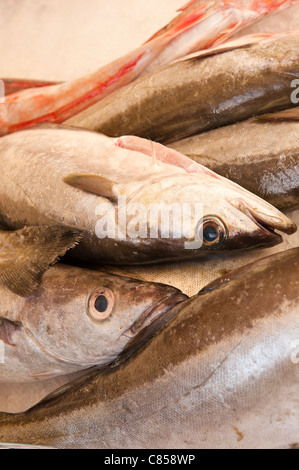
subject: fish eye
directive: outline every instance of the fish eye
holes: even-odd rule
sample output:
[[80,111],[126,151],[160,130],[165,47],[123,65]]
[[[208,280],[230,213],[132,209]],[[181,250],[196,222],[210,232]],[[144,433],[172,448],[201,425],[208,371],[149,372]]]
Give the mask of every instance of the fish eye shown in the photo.
[[113,292],[109,289],[104,287],[98,287],[92,291],[88,298],[87,303],[87,313],[89,317],[93,320],[100,321],[107,319],[110,315],[112,311],[114,304],[114,296]]
[[203,245],[209,247],[215,247],[221,245],[227,237],[227,228],[222,220],[215,216],[207,216],[203,218],[203,219],[199,227],[200,230],[202,230],[202,235]]

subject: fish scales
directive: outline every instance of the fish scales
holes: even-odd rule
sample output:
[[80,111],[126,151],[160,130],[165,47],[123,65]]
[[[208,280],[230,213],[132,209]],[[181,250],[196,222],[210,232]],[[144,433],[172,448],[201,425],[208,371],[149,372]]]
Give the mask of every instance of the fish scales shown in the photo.
[[183,303],[177,316],[136,353],[114,370],[94,374],[57,391],[29,411],[16,415],[0,413],[0,441],[65,448],[241,448],[269,448],[289,446],[298,441],[298,393],[299,371],[296,361],[296,347],[299,331],[298,309],[299,249],[297,248],[258,261],[229,274],[208,286],[197,295]]
[[[204,253],[211,255],[218,251],[227,251],[280,243],[283,238],[274,229],[290,234],[296,231],[296,225],[287,217],[275,208],[246,190],[180,154],[163,146],[135,137],[121,139],[117,141],[94,132],[60,127],[40,128],[10,134],[0,139],[0,152],[2,175],[2,182],[0,190],[0,223],[8,229],[17,229],[27,225],[58,225],[70,227],[79,231],[82,236],[78,245],[68,255],[90,263],[138,264],[183,259],[192,259]],[[165,203],[169,211],[172,204],[179,204],[180,212],[169,225],[169,236],[162,236],[163,222],[162,216],[157,223],[151,213],[151,206]],[[115,224],[114,234],[101,227],[101,203],[113,213]],[[139,219],[139,232],[131,237],[129,230],[132,214],[136,213],[136,203],[145,208],[146,217]],[[123,225],[115,216],[119,207],[117,203],[119,196],[126,199],[126,219]],[[192,211],[187,222],[183,212],[184,203],[192,207]],[[198,215],[194,207],[196,203],[202,205],[203,213]],[[125,237],[118,236],[120,229],[125,229]],[[206,228],[202,244],[200,230]],[[158,230],[158,236],[152,235],[153,230]],[[154,154],[158,158],[155,164]]]
[[[249,120],[193,136],[171,144],[170,147],[182,153],[219,174],[237,183],[280,209],[296,208],[299,204],[299,143],[298,139],[299,127],[299,122],[283,120],[284,113],[282,113],[281,121],[274,122],[260,121],[254,118]],[[295,113],[299,116],[299,110]]]
[[68,121],[66,123],[98,131],[110,136],[135,135],[166,143],[175,141],[194,134],[246,119],[254,115],[293,106],[291,96],[293,89],[290,85],[299,75],[299,36],[297,32],[282,37],[272,38],[228,51],[206,57],[193,57],[162,68],[138,80]]

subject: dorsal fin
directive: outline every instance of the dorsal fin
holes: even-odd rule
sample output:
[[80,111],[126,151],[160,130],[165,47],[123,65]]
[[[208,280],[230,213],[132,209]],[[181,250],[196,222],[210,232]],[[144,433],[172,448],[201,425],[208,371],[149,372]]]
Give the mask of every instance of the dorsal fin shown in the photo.
[[167,164],[182,168],[188,173],[195,173],[204,175],[208,175],[214,178],[223,180],[223,178],[208,168],[196,162],[190,158],[171,148],[159,143],[150,141],[150,140],[135,136],[122,136],[114,140],[115,145],[121,148],[138,152],[152,157],[154,150],[156,159]]
[[116,183],[108,178],[95,174],[86,174],[74,173],[66,176],[63,180],[68,184],[74,187],[97,195],[105,197],[109,199],[114,202],[117,201],[117,194],[114,192],[113,187]]
[[79,241],[81,237],[80,232],[68,228],[57,226],[31,226],[15,231],[0,231],[0,284],[20,296],[29,296],[34,292],[40,283],[43,275],[45,271],[70,249],[74,247]]

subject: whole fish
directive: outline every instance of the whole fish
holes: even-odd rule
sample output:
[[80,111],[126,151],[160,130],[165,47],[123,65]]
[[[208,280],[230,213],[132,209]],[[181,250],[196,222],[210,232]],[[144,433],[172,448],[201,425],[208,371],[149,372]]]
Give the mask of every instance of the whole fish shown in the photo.
[[298,355],[299,321],[299,247],[258,261],[232,273],[208,286],[197,295],[180,304],[180,312],[161,330],[138,351],[109,371],[97,372],[59,389],[27,412],[16,415],[0,413],[0,442],[66,448],[150,448],[269,448],[294,446],[299,440],[299,418],[298,395],[299,376]]
[[[28,297],[21,297],[0,285],[1,304],[0,309],[0,339],[4,344],[4,361],[0,365],[0,382],[24,382],[58,376],[89,368],[95,365],[102,367],[112,362],[140,332],[154,322],[156,330],[176,312],[174,306],[188,298],[178,290],[166,285],[136,280],[131,278],[64,265],[58,265],[49,269],[44,275],[40,286]],[[169,318],[168,311],[172,311]]]
[[272,2],[265,0],[231,0],[211,1],[193,0],[184,7],[178,16],[143,45],[115,61],[83,77],[60,84],[20,91],[7,96],[5,102],[0,107],[0,135],[31,127],[42,122],[53,122],[60,123],[93,104],[123,86],[129,83],[142,73],[146,73],[148,67],[155,68],[193,51],[204,48],[215,42],[220,43],[248,24],[256,21],[265,15],[273,13],[297,3],[299,0],[279,0]]
[[194,134],[247,119],[254,115],[296,106],[292,99],[293,85],[299,74],[299,32],[271,36],[265,39],[243,38],[225,46],[191,56],[164,67],[135,81],[121,90],[73,118],[66,121],[67,124],[83,127],[114,137],[131,134],[163,142],[172,142]]
[[[132,264],[149,263],[165,260],[192,259],[200,255],[280,243],[283,239],[275,230],[290,234],[296,231],[296,226],[289,218],[261,199],[179,153],[160,145],[134,136],[115,140],[99,134],[83,130],[42,126],[38,128],[15,133],[0,139],[0,152],[2,179],[0,190],[0,222],[6,228],[15,230],[26,225],[62,225],[78,230],[83,235],[78,245],[70,252],[70,256],[92,263]],[[196,204],[203,210],[197,211]]]
[[280,209],[296,208],[299,204],[299,106],[286,111],[262,116],[193,136],[171,144],[170,147],[186,155],[197,162],[209,168],[219,174],[235,182],[255,194],[261,197]]

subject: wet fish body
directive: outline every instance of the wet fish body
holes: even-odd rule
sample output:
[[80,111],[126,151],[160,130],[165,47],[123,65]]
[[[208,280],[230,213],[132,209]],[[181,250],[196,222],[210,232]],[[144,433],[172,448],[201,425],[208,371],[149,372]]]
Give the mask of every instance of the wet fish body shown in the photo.
[[122,276],[59,264],[49,269],[44,275],[40,284],[30,296],[21,296],[9,290],[9,284],[1,285],[2,269],[0,265],[0,340],[5,347],[3,351],[4,357],[0,364],[0,382],[28,382],[68,374],[95,366],[103,367],[113,362],[133,340],[135,349],[138,341],[133,339],[142,332],[143,340],[147,339],[146,328],[154,323],[157,329],[175,313],[173,307],[187,298],[179,290],[166,285],[142,281]]
[[[280,120],[275,121],[259,120],[254,118],[249,120],[193,136],[171,144],[170,147],[186,155],[197,162],[209,168],[219,174],[235,182],[255,194],[261,197],[280,209],[296,208],[299,204],[299,108],[295,108],[289,111],[281,113]],[[298,116],[298,121],[292,121],[289,115]]]
[[108,372],[91,374],[91,376],[62,388],[28,411],[17,415],[0,414],[0,441],[65,448],[264,448],[290,447],[298,441],[298,393],[299,371],[296,359],[296,343],[299,334],[298,309],[299,249],[294,249],[264,259],[240,269],[206,287],[200,293],[182,304],[179,314],[134,355]]
[[[0,136],[19,130],[32,127],[39,123],[46,122],[60,123],[83,110],[132,81],[142,73],[146,73],[149,66],[153,69],[158,67],[162,64],[171,62],[175,57],[180,57],[189,52],[207,47],[211,43],[224,41],[234,33],[248,24],[256,21],[263,16],[273,13],[292,5],[299,0],[280,0],[270,4],[267,0],[237,1],[220,1],[205,2],[193,0],[181,9],[181,13],[172,21],[141,46],[122,57],[87,75],[61,84],[45,86],[27,89],[27,83],[21,83],[21,91],[8,95],[0,108]],[[18,90],[18,83],[12,82],[12,90]]]
[[[272,206],[243,189],[175,151],[139,138],[123,138],[115,141],[99,134],[81,130],[62,128],[41,128],[15,133],[0,140],[0,154],[2,174],[2,184],[0,190],[0,221],[3,226],[13,230],[21,228],[25,225],[62,225],[78,230],[83,238],[70,254],[86,262],[97,263],[101,262],[121,264],[149,263],[163,260],[190,259],[200,254],[281,243],[281,237],[274,229],[287,233],[293,233],[297,228],[288,218]],[[168,236],[162,236],[162,219],[157,222],[148,216],[153,203],[176,204],[203,204],[203,218],[193,211],[187,225],[180,212],[170,227]],[[146,208],[146,216],[139,223],[145,235],[128,236],[132,215],[136,214],[136,203]],[[115,233],[108,234],[101,225],[100,205],[105,204],[105,210],[111,210],[115,221]],[[119,215],[119,207],[116,203],[119,197],[126,197],[127,219],[124,226],[115,215]],[[202,244],[197,245],[199,228],[204,232]],[[158,236],[152,236],[152,230],[158,230]],[[124,230],[125,237],[119,235],[119,229]],[[185,243],[196,243],[191,248]],[[214,233],[210,244],[210,232]]]
[[135,135],[166,143],[176,141],[185,137],[250,118],[254,115],[294,106],[291,97],[293,91],[292,82],[299,76],[299,33],[291,33],[254,42],[245,46],[242,37],[240,47],[234,44],[232,50],[211,54],[206,57],[200,54],[164,67],[148,75],[137,80],[116,93],[66,122],[68,124],[75,125],[97,131],[109,136]]

